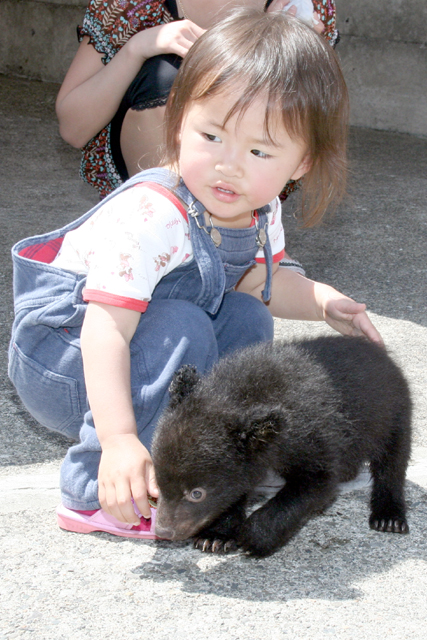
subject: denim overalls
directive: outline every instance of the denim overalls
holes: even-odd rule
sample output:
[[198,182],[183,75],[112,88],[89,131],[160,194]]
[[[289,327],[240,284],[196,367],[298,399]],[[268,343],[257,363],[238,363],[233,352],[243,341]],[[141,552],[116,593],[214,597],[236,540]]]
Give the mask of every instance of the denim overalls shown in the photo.
[[[140,440],[149,450],[156,422],[168,402],[168,388],[174,372],[185,364],[195,365],[200,373],[206,373],[220,357],[238,348],[273,338],[273,320],[265,305],[253,297],[233,290],[240,278],[254,263],[260,229],[267,230],[266,208],[259,210],[258,225],[247,229],[220,228],[221,244],[216,247],[205,226],[203,205],[197,202],[182,182],[176,187],[176,176],[165,169],[152,169],[136,175],[79,219],[59,230],[20,241],[13,247],[15,315],[9,352],[9,375],[28,411],[44,426],[80,441],[69,449],[61,469],[61,486],[63,503],[68,509],[99,509],[97,478],[101,450],[87,399],[80,346],[80,332],[87,306],[82,297],[87,275],[73,273],[51,265],[65,233],[79,226],[109,200],[125,189],[144,181],[155,182],[176,193],[187,204],[190,234],[194,255],[190,262],[175,269],[158,283],[146,311],[142,315],[130,345],[132,399]],[[264,250],[268,275],[263,295],[266,300],[270,297],[272,258],[268,235]]]

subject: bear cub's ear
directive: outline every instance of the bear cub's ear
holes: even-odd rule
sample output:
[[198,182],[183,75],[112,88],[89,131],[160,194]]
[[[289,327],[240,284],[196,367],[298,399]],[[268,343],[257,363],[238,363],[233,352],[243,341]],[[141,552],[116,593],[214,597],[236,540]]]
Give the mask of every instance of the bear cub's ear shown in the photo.
[[275,408],[259,406],[254,406],[248,414],[243,417],[244,423],[236,433],[239,448],[243,449],[248,453],[254,453],[262,450],[275,440],[282,430],[285,422],[285,417],[280,408]]
[[198,383],[200,379],[200,377],[195,366],[190,365],[185,365],[175,372],[169,387],[170,399],[170,407],[173,408],[182,402],[184,398],[190,394]]

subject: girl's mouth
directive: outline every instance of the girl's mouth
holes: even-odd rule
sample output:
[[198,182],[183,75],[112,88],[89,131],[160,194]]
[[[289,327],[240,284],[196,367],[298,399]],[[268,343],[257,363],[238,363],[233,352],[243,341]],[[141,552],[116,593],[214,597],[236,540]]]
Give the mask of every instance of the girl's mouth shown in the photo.
[[218,185],[212,188],[215,198],[220,201],[226,203],[230,203],[234,202],[240,198],[240,195],[233,190]]

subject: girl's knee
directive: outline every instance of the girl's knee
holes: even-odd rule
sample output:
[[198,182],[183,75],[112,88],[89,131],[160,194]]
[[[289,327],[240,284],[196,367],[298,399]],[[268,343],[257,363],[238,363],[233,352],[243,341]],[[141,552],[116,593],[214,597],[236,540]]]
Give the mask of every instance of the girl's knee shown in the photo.
[[274,335],[274,320],[267,306],[259,300],[248,294],[236,292],[236,304],[240,310],[239,316],[240,324],[245,333],[245,338],[248,344],[253,344],[261,342],[267,342],[272,340]]
[[216,338],[210,318],[200,307],[188,301],[167,299],[151,301],[146,312],[142,316],[133,340],[134,345],[142,348],[146,357],[150,352],[154,359],[165,362],[170,359],[184,360],[188,363],[192,363],[199,367],[210,366],[217,358],[218,351]]
[[216,330],[220,355],[222,356],[235,350],[257,343],[272,341],[274,334],[274,322],[270,312],[265,304],[251,295],[239,292],[232,292],[225,296],[222,306],[214,322]]

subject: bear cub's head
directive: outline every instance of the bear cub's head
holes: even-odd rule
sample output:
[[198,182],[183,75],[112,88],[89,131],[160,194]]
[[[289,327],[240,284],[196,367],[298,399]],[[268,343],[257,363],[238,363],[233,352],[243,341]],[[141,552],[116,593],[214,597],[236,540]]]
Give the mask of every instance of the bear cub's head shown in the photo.
[[[248,409],[236,408],[225,390],[217,388],[214,395],[205,382],[206,378],[200,378],[194,367],[188,365],[181,368],[175,375],[170,387],[170,404],[162,416],[156,428],[152,450],[157,482],[160,491],[156,520],[156,535],[173,540],[183,540],[195,535],[250,491],[262,478],[268,465],[267,449],[280,430],[280,412],[257,405],[249,405]],[[259,459],[265,456],[265,464]]]

